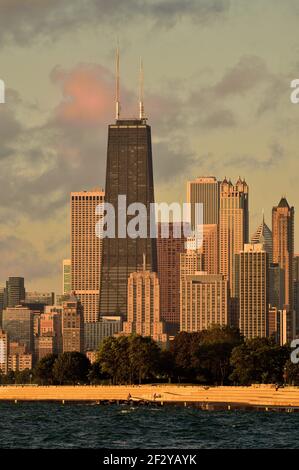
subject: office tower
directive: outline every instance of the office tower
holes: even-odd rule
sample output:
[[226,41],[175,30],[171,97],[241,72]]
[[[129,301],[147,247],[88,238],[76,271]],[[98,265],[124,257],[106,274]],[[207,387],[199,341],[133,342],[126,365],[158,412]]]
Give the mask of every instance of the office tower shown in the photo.
[[186,253],[180,253],[180,281],[185,280],[187,275],[193,275],[203,271],[203,257],[202,253],[197,250],[191,249],[187,249]]
[[5,289],[5,287],[0,287],[0,329],[2,325],[2,313],[4,306]]
[[269,267],[269,303],[272,307],[276,307],[278,310],[282,310],[284,306],[285,302],[285,273],[278,263],[271,263]]
[[40,319],[40,330],[36,345],[36,353],[39,360],[47,354],[52,353],[56,354],[60,354],[63,350],[62,331],[62,325],[63,307],[59,306],[49,306],[45,308],[45,312],[41,314]]
[[83,308],[79,300],[73,295],[72,295],[69,301],[65,302],[63,305],[62,324],[63,346],[63,352],[74,352],[72,351],[83,352],[84,350],[84,319]]
[[104,202],[104,192],[100,189],[95,189],[91,191],[71,192],[71,283],[72,287],[71,290],[75,292],[83,307],[84,313],[84,322],[91,322],[97,321],[99,316],[99,294],[100,278],[101,250],[102,240],[96,236],[96,225],[98,221],[98,217],[96,211],[97,206]]
[[6,281],[6,285],[4,297],[4,307],[14,307],[21,304],[25,299],[25,295],[24,278],[22,277],[9,277],[8,281]]
[[[116,87],[117,91],[116,102],[116,120],[114,124],[109,125],[105,193],[105,202],[111,203],[115,210],[115,223],[116,233],[114,238],[103,238],[103,252],[101,277],[100,316],[122,315],[125,320],[127,316],[127,287],[130,274],[143,268],[143,254],[146,254],[147,270],[157,272],[157,260],[156,239],[150,236],[150,204],[154,202],[154,191],[152,157],[151,129],[144,114],[142,86],[140,91],[139,114],[139,119],[120,118],[120,109],[118,92],[119,88],[119,67],[117,67]],[[142,203],[146,208],[147,214],[145,222],[147,229],[146,238],[137,237],[132,239],[127,233],[128,224],[134,215],[127,215],[128,206],[133,203]],[[118,204],[118,198],[121,194],[124,207]],[[119,60],[117,55],[117,65]]]
[[85,323],[84,328],[84,351],[94,351],[98,350],[101,344],[106,337],[114,336],[116,334],[121,332],[123,324],[122,317],[110,316],[112,317],[102,317],[99,322],[95,322]]
[[8,352],[9,350],[8,361],[8,370],[16,372],[18,371],[22,371],[27,369],[31,370],[33,365],[33,354],[29,353],[26,346],[17,342],[13,342],[9,341]]
[[71,260],[69,259],[64,259],[63,262],[63,274],[62,278],[63,282],[62,289],[63,295],[70,294],[72,290],[71,277]]
[[240,253],[235,255],[236,259],[235,270],[235,288],[238,307],[239,323],[239,327],[241,332],[246,338],[251,339],[257,337],[266,337],[268,334],[267,324],[269,303],[269,294],[268,290],[269,280],[268,254],[265,250],[263,244],[245,244],[243,249]]
[[208,224],[217,225],[219,221],[219,211],[220,183],[216,178],[212,176],[206,177],[199,177],[194,180],[187,182],[187,202],[191,204],[191,225],[194,230],[195,226],[195,204],[200,202],[203,206],[203,219],[202,223],[205,225]]
[[299,255],[295,253],[293,261],[293,293],[294,305],[294,309],[296,313],[296,329],[299,333]]
[[187,275],[181,282],[181,294],[180,309],[181,313],[180,320],[180,331],[193,332],[205,330],[214,324],[223,325],[229,324],[229,303],[228,282],[222,274],[211,275],[203,272],[193,275]]
[[144,270],[139,272],[131,273],[128,280],[128,304],[127,309],[128,315],[127,320],[123,325],[123,332],[126,334],[130,334],[135,333],[144,336],[149,336],[162,345],[166,345],[167,341],[167,335],[164,331],[164,324],[160,318],[160,292],[159,281],[157,273]]
[[13,342],[17,342],[25,346],[28,353],[33,352],[33,312],[26,307],[20,307],[15,307],[7,308],[3,310],[3,320],[2,322],[3,328],[8,334],[9,340]]
[[3,374],[7,374],[8,368],[8,337],[7,333],[3,330],[0,329],[0,372]]
[[294,246],[294,208],[289,206],[287,200],[283,197],[277,206],[272,208],[272,223],[273,245],[273,262],[278,263],[285,272],[285,309],[292,313],[294,307],[293,300],[293,268]]
[[214,224],[203,225],[203,238],[201,251],[203,255],[203,270],[209,274],[218,274],[219,270],[219,266],[218,259],[219,255],[218,232],[218,225]]
[[185,243],[186,239],[183,234],[183,224],[174,222],[164,223],[159,222],[158,225],[157,251],[158,255],[158,275],[160,287],[160,305],[161,319],[166,322],[170,333],[174,333],[179,330],[180,314],[179,304],[180,286],[180,254],[185,251]]
[[25,295],[25,300],[24,304],[32,305],[37,304],[41,304],[45,306],[48,305],[53,305],[54,303],[54,292],[38,292],[35,291],[31,292],[26,292]]
[[263,218],[262,222],[254,233],[251,238],[251,243],[260,243],[264,244],[264,248],[268,254],[269,262],[270,263],[272,263],[273,247],[272,237],[272,233],[270,229],[267,225],[264,220],[264,215]]
[[221,183],[220,196],[220,216],[219,239],[219,244],[220,250],[219,254],[220,262],[220,271],[229,281],[231,297],[234,297],[234,270],[235,254],[239,253],[243,248],[244,244],[248,243],[249,223],[248,201],[249,190],[245,180],[238,179],[235,185],[226,179]]

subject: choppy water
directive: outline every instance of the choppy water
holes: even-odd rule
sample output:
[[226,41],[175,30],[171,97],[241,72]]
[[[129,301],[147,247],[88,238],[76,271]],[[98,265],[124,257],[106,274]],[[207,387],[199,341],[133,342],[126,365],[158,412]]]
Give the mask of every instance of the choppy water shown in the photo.
[[100,406],[95,405],[34,403],[2,404],[0,406],[0,448],[149,448],[187,448],[191,449],[212,448],[299,448],[298,437],[299,413],[224,411],[201,411],[196,409],[171,406],[159,407],[136,407],[112,405]]

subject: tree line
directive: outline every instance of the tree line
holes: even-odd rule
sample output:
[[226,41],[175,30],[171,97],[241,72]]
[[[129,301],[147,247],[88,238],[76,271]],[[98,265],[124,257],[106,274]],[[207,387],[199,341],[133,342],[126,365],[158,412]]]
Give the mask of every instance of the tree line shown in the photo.
[[180,332],[173,340],[168,350],[163,350],[150,338],[137,335],[113,337],[106,338],[100,346],[96,361],[92,365],[85,355],[78,352],[68,352],[58,355],[50,354],[42,358],[32,371],[10,372],[6,375],[0,375],[0,383],[35,383],[45,385],[82,384],[137,384],[155,382],[189,383],[211,385],[249,385],[254,383],[299,384],[299,365],[292,364],[290,360],[290,346],[278,346],[272,338],[257,338],[246,341],[238,329],[227,326],[213,326],[207,330],[193,333]]

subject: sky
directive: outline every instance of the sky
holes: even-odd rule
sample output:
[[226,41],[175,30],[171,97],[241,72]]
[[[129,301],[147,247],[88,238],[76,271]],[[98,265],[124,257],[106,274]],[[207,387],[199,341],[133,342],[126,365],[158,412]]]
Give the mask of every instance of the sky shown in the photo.
[[[261,221],[264,209],[266,222],[271,228],[271,209],[284,195],[295,209],[299,208],[298,175],[298,140],[297,135],[299,106],[290,102],[290,81],[299,77],[299,2],[293,0],[127,0],[0,0],[0,79],[4,80],[6,88],[6,102],[0,106],[0,285],[10,276],[25,276],[26,290],[62,291],[62,259],[70,257],[70,192],[104,187],[108,123],[114,123],[114,91],[115,49],[118,40],[120,49],[121,97],[122,116],[135,116],[138,111],[138,72],[140,56],[143,60],[145,79],[145,111],[152,129],[155,188],[156,202],[186,201],[186,180],[205,175],[231,178],[233,182],[240,176],[246,178],[250,193],[250,231],[251,235]],[[298,219],[295,215],[295,249],[299,252]]]

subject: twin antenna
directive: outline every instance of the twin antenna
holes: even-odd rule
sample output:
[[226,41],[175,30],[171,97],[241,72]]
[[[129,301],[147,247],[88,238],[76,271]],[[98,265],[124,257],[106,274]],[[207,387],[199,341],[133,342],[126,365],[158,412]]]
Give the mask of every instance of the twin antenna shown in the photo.
[[[120,102],[120,64],[119,47],[117,47],[116,52],[116,70],[115,74],[116,78],[115,101],[116,109],[115,108],[116,113],[115,116],[116,120],[120,120],[120,109],[121,111]],[[145,119],[144,108],[144,75],[143,64],[142,59],[140,59],[139,80],[139,120]]]

